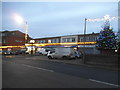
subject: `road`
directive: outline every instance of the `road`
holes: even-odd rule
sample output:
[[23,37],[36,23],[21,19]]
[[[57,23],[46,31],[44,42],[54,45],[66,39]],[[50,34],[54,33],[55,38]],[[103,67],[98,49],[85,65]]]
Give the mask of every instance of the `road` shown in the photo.
[[78,65],[74,65],[56,62],[46,60],[47,58],[42,56],[41,55],[39,60],[34,58],[33,60],[32,57],[32,56],[10,56],[7,57],[3,56],[2,61],[3,61],[2,70],[2,84],[3,88],[117,88],[119,87],[118,82],[118,72],[116,71],[104,69],[97,68],[84,66]]

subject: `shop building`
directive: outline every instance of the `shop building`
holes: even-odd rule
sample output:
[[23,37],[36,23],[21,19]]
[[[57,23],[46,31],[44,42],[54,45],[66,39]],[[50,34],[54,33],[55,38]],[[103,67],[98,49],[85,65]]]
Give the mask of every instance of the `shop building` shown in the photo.
[[[74,35],[70,35],[62,36],[54,37],[38,38],[34,39],[35,41],[35,43],[31,45],[35,46],[35,48],[47,48],[62,47],[70,47],[77,48],[78,50],[83,52],[84,51],[86,52],[84,53],[93,54],[98,54],[100,53],[96,48],[95,46],[97,38],[98,38],[99,34],[100,33],[93,33],[89,34],[85,34],[87,35],[82,34]],[[30,43],[26,45],[28,46],[29,47],[30,47]]]

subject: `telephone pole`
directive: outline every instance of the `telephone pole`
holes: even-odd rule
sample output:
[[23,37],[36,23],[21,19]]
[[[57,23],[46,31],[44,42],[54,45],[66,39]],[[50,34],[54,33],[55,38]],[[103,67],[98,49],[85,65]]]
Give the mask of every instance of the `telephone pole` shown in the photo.
[[85,18],[84,31],[84,40],[83,53],[83,59],[82,57],[83,61],[83,64],[85,64],[85,48],[86,36],[86,23],[87,19]]

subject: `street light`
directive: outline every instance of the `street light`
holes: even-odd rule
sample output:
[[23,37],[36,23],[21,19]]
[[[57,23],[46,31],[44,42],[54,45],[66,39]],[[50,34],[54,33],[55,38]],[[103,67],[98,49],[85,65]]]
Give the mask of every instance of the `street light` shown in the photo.
[[[13,15],[15,21],[19,24],[23,24],[25,22],[23,18],[19,15],[15,13]],[[25,42],[24,45],[27,43],[28,37],[28,23],[26,21],[26,27],[25,31],[24,42]],[[26,45],[25,48],[26,50]]]
[[[19,24],[23,24],[23,22],[25,22],[23,18],[19,15],[15,13],[13,15],[15,21]],[[28,36],[28,23],[26,22],[25,37],[25,44],[27,42]]]
[[24,20],[23,19],[20,15],[16,14],[14,14],[14,19],[18,24],[22,24]]
[[25,38],[25,43],[27,43],[28,37],[28,23],[26,21],[26,27]]

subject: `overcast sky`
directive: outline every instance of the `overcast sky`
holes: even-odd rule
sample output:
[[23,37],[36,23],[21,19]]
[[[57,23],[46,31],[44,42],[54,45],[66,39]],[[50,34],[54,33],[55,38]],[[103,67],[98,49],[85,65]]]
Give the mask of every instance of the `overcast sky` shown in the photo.
[[[84,26],[84,19],[87,18],[102,18],[107,14],[111,16],[112,17],[117,17],[118,15],[118,3],[116,2],[3,2],[2,5],[2,17],[3,15],[2,22],[2,30],[11,30],[9,31],[15,30],[19,30],[23,32],[25,32],[25,22],[27,21],[29,26],[29,30],[28,33],[32,38],[51,37],[58,36],[79,34],[83,34]],[[101,22],[87,22],[87,33],[98,32],[100,32],[101,28],[101,27],[104,23],[104,21],[99,21]],[[24,19],[24,23],[20,24],[15,21],[14,18],[13,14],[17,14],[21,16]],[[111,27],[114,29],[112,30],[116,32],[118,31],[118,27],[117,20],[113,20],[111,22],[110,20]]]

